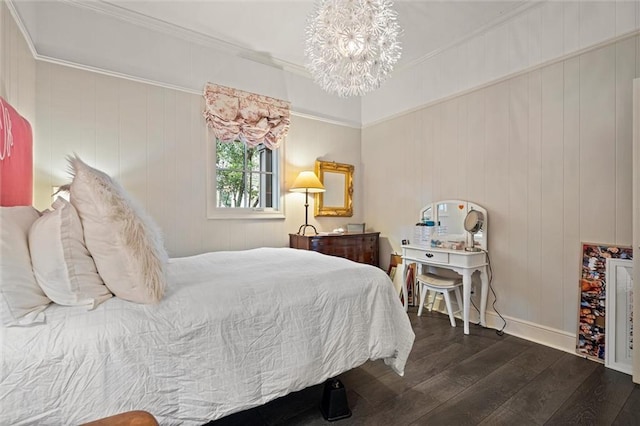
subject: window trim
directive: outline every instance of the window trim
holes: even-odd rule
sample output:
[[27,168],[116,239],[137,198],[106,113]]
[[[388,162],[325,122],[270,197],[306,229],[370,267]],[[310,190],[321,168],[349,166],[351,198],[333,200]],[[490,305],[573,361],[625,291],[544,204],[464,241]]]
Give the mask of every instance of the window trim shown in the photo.
[[207,219],[240,219],[244,220],[251,219],[270,219],[285,220],[284,187],[284,149],[282,144],[277,151],[277,180],[279,188],[278,201],[279,209],[267,208],[218,208],[216,196],[217,192],[216,181],[217,174],[216,161],[217,157],[216,146],[216,138],[212,132],[208,132],[206,176],[207,206]]

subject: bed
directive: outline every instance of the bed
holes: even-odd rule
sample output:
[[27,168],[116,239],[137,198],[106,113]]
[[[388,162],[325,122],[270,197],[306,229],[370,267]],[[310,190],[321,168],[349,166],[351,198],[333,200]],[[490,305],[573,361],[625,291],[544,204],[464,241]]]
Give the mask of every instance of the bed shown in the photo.
[[198,425],[262,404],[291,392],[317,384],[370,360],[380,359],[401,376],[415,337],[389,277],[378,268],[312,252],[285,248],[257,248],[252,250],[208,253],[190,257],[169,259],[166,265],[167,282],[163,297],[158,304],[138,304],[114,296],[88,311],[85,307],[48,304],[43,313],[47,320],[24,327],[0,325],[1,348],[0,391],[0,424],[77,424],[131,410],[144,410],[153,414],[161,424]]
[[132,409],[141,409],[151,412],[163,424],[202,424],[321,382],[373,359],[382,359],[401,375],[414,338],[406,316],[389,280],[380,269],[312,252],[283,248],[261,248],[247,251],[209,253],[187,258],[171,259],[168,266],[170,286],[159,305],[139,305],[115,297],[87,313],[82,307],[48,306],[46,324],[25,328],[11,327],[3,329],[3,344],[0,424],[74,424]]

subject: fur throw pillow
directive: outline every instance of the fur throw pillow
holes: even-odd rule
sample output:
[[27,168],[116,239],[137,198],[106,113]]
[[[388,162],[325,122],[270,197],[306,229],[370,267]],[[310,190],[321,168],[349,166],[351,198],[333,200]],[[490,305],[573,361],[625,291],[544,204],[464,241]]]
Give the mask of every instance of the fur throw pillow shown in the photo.
[[78,156],[68,158],[73,176],[73,180],[70,186],[71,202],[78,212],[84,229],[84,236],[87,248],[94,260],[99,273],[109,290],[118,297],[138,303],[157,303],[163,297],[166,285],[165,265],[168,258],[159,229],[154,222],[120,185],[105,173],[87,165]]

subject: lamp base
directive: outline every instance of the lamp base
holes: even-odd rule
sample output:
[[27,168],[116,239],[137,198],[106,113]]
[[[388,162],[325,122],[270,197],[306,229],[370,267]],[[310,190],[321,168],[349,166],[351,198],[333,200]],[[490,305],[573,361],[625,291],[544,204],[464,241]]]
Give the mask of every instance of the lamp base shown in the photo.
[[307,227],[311,227],[314,231],[316,236],[317,234],[318,236],[318,232],[315,226],[308,224],[304,224],[302,225],[301,225],[297,233],[299,235],[305,236],[306,229]]

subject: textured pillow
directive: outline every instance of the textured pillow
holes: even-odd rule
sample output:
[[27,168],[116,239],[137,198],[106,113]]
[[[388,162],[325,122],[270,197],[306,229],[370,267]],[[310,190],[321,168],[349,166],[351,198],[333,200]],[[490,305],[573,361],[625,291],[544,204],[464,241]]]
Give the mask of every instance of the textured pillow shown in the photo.
[[31,226],[39,218],[39,213],[32,207],[0,207],[0,317],[4,326],[18,326],[44,322],[45,318],[43,311],[50,302],[37,283],[33,273],[28,245],[28,232]]
[[59,196],[52,206],[55,210],[44,212],[42,216],[33,223],[29,232],[29,248],[31,255],[33,269],[37,282],[47,296],[55,303],[69,306],[84,305],[92,309],[112,296],[99,275],[94,262],[85,246],[82,226],[75,208],[67,201]]
[[163,297],[166,284],[164,267],[167,257],[159,230],[150,217],[132,200],[121,186],[104,173],[89,166],[76,157],[70,157],[69,161],[74,178],[70,187],[71,202],[78,212],[84,229],[85,243],[96,264],[99,273],[109,290],[118,297],[138,303],[156,303]]

